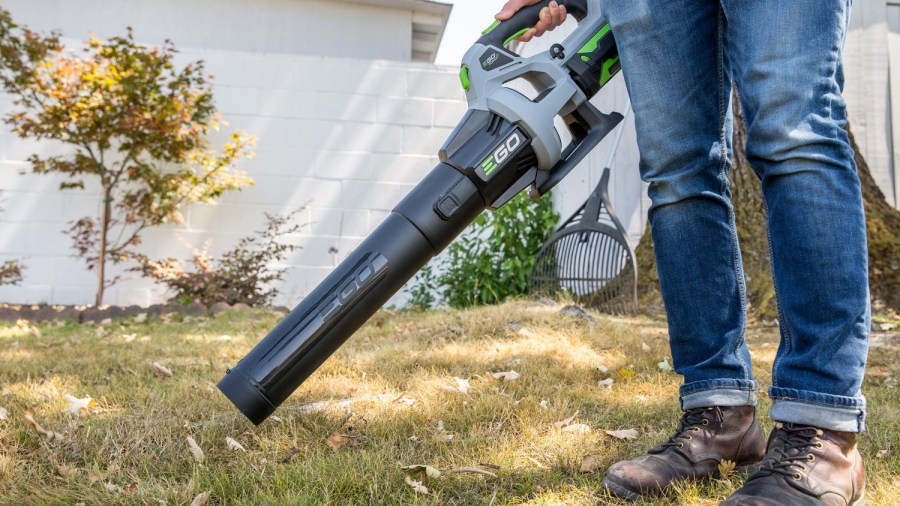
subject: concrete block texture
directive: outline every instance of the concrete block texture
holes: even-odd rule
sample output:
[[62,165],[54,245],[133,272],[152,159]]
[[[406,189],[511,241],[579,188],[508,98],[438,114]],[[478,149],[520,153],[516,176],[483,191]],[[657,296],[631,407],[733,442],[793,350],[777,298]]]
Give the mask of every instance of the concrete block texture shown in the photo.
[[[311,290],[387,216],[392,208],[435,166],[437,151],[466,110],[455,69],[443,69],[425,64],[267,52],[257,53],[203,46],[186,48],[178,60],[185,63],[203,58],[214,77],[213,92],[227,125],[211,137],[212,147],[219,149],[229,133],[239,129],[257,137],[254,157],[239,161],[235,169],[245,171],[256,183],[240,191],[224,194],[215,205],[194,204],[183,209],[184,222],[147,231],[139,251],[153,258],[174,257],[188,262],[194,250],[208,247],[211,255],[219,255],[264,226],[266,213],[283,214],[304,206],[296,221],[305,225],[299,233],[285,239],[300,247],[285,264],[291,268],[280,286],[278,304],[292,305]],[[92,303],[96,280],[82,260],[74,257],[70,239],[64,234],[69,221],[84,216],[98,216],[101,201],[95,181],[89,180],[86,190],[59,191],[60,177],[31,174],[26,158],[32,154],[64,154],[72,152],[57,143],[25,141],[5,132],[0,139],[0,256],[23,259],[28,266],[22,286],[0,288],[0,302],[74,304]],[[106,303],[147,305],[164,301],[169,295],[165,288],[126,272],[127,265],[111,267],[112,275],[124,275],[122,283],[107,291]]]

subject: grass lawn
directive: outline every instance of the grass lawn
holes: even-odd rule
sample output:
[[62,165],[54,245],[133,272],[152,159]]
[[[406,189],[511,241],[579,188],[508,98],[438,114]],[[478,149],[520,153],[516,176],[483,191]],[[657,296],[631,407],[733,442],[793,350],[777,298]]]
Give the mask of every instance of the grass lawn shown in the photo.
[[[423,313],[379,313],[259,428],[246,421],[214,387],[228,365],[236,363],[280,318],[264,309],[227,313],[217,317],[132,320],[92,326],[69,323],[37,326],[0,324],[0,504],[192,504],[306,504],[620,504],[599,487],[603,472],[613,462],[641,452],[669,436],[679,415],[676,398],[680,377],[657,366],[668,354],[665,321],[647,317],[596,316],[596,325],[559,313],[557,308],[516,302],[468,311],[440,310]],[[870,405],[869,432],[859,443],[867,464],[869,505],[900,504],[900,335],[891,333],[874,335],[865,390]],[[741,484],[740,474],[685,486],[652,504],[715,505]],[[759,380],[766,386],[777,345],[777,328],[755,325],[747,330]],[[441,476],[423,478],[429,494],[417,493],[406,481],[402,466],[426,464],[442,471]],[[94,398],[93,405],[71,414],[66,396]],[[635,429],[636,439],[617,439],[605,431]],[[519,378],[509,381],[494,378],[492,373],[517,371]],[[471,466],[495,475],[448,471]],[[45,433],[46,437],[25,419],[29,414]],[[765,415],[771,403],[764,398],[759,409]],[[611,386],[597,383],[612,378]]]

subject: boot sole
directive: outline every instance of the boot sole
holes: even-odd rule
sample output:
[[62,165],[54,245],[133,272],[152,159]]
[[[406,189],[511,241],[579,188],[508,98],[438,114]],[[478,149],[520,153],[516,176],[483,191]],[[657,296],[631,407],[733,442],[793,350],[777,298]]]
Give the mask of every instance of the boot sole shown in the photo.
[[626,499],[630,501],[637,501],[645,497],[638,493],[636,493],[613,481],[606,477],[602,481],[602,486],[618,497]]
[[[630,501],[636,501],[657,495],[652,493],[652,491],[642,494],[629,489],[606,476],[602,481],[601,485],[612,493],[618,497],[626,499]],[[757,463],[747,464],[738,466],[735,470],[736,473],[742,473],[746,475]],[[686,480],[687,481],[692,481],[708,479],[713,479],[719,477],[718,472],[708,476]],[[861,497],[858,502],[853,503],[848,506],[865,506],[865,502],[864,497]]]

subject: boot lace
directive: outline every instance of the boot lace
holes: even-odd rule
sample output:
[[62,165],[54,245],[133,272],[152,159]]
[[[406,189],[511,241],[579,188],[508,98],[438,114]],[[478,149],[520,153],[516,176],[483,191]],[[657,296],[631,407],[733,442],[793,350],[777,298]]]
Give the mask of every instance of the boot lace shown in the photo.
[[818,438],[823,434],[821,430],[811,427],[800,427],[789,424],[783,424],[778,430],[775,442],[755,475],[761,476],[776,473],[798,480],[802,479],[802,475],[799,471],[808,469],[804,463],[812,462],[816,457],[809,451],[813,448],[821,448],[822,443]]
[[692,438],[690,433],[695,432],[700,432],[700,425],[708,425],[709,421],[707,417],[708,413],[712,412],[718,422],[723,421],[723,414],[720,408],[718,406],[709,408],[698,408],[686,410],[681,418],[675,431],[669,439],[650,451],[653,453],[659,453],[669,448],[682,448],[684,444],[683,440],[688,440]]

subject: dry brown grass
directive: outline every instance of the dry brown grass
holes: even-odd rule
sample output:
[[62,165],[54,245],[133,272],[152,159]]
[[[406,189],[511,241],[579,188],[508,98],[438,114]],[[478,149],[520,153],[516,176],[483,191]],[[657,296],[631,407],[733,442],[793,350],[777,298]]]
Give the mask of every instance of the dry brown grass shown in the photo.
[[[597,326],[522,301],[467,311],[435,311],[417,314],[380,312],[276,412],[277,418],[253,428],[214,387],[227,365],[236,363],[279,318],[265,310],[230,313],[217,318],[115,323],[101,327],[71,324],[39,326],[40,337],[27,328],[0,326],[0,406],[10,413],[0,424],[0,504],[189,504],[198,493],[209,491],[209,504],[619,504],[598,486],[605,467],[642,451],[668,436],[679,414],[676,398],[680,377],[658,370],[657,363],[668,356],[665,322],[648,317],[612,317],[597,315]],[[900,499],[900,401],[896,385],[900,352],[897,337],[875,339],[866,391],[871,405],[870,432],[860,443],[869,468],[868,504],[896,504]],[[655,503],[714,504],[739,486],[740,477],[687,485]],[[425,480],[431,495],[416,494],[405,482],[401,465],[428,464],[444,471],[470,465],[496,473],[496,477],[459,472]],[[777,343],[775,328],[751,327],[748,332],[759,379],[765,383]],[[96,406],[70,415],[65,395],[96,398]],[[45,430],[63,434],[63,441],[48,441],[24,421],[28,411]],[[560,429],[553,424],[578,412],[572,423],[588,425],[589,433]],[[616,429],[637,429],[637,440],[617,440],[604,433]],[[600,470],[594,473],[579,472],[585,456],[595,456]],[[516,381],[496,381],[490,373],[513,370],[521,375]],[[202,464],[192,455],[186,438],[192,437],[205,455]],[[452,392],[456,377],[470,380],[468,393]],[[173,377],[158,376],[152,361],[171,369]],[[609,376],[615,380],[611,390],[596,384]],[[337,452],[325,441],[336,432],[347,437],[333,439]],[[228,436],[247,450],[228,449]]]

